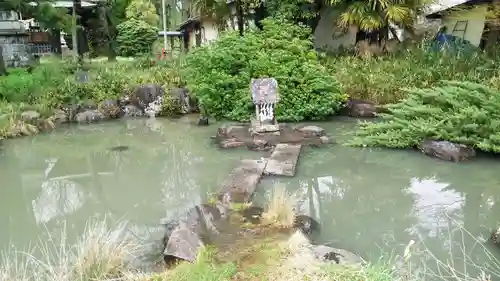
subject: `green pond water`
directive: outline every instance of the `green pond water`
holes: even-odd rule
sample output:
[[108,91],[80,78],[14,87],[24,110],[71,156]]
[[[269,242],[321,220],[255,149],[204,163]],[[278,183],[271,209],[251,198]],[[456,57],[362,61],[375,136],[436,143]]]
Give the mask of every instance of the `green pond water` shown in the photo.
[[[175,120],[127,120],[91,125],[62,128],[53,133],[6,141],[0,147],[0,226],[0,248],[25,248],[47,238],[48,233],[56,232],[64,226],[74,235],[82,232],[89,218],[106,218],[127,223],[130,232],[139,237],[161,237],[160,222],[165,219],[174,219],[190,208],[205,201],[241,158],[260,158],[266,154],[243,149],[219,150],[209,138],[216,133],[217,123],[207,127],[197,127],[193,118],[187,117]],[[464,251],[468,257],[466,263],[493,263],[484,252],[486,248],[495,256],[500,250],[487,241],[491,231],[500,224],[500,159],[478,158],[459,164],[440,161],[425,156],[415,151],[347,148],[338,144],[324,148],[305,148],[301,154],[296,176],[292,178],[267,178],[263,180],[256,195],[257,202],[268,194],[275,183],[285,184],[290,191],[302,195],[301,210],[319,221],[322,226],[318,241],[336,247],[353,251],[374,262],[380,258],[401,255],[410,240],[416,241],[416,249],[428,248],[439,258],[455,260],[457,269],[463,268]],[[346,139],[344,133],[352,130],[355,120],[341,120],[317,123],[336,139]],[[112,151],[108,148],[121,145],[128,147],[126,151]],[[422,258],[432,264],[434,260],[422,254]],[[466,269],[474,272],[474,265]]]

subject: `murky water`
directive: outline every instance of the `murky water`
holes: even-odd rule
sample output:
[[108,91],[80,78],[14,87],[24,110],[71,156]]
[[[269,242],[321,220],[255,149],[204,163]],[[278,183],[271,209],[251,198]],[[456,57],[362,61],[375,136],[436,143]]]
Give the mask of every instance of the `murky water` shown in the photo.
[[[23,247],[35,242],[47,230],[54,230],[65,224],[77,233],[83,229],[90,217],[105,217],[126,221],[137,234],[158,226],[162,218],[174,218],[187,209],[205,200],[241,158],[260,158],[263,154],[242,149],[232,150],[218,150],[208,138],[216,132],[216,126],[197,127],[194,119],[185,118],[177,120],[131,120],[60,129],[56,133],[7,141],[0,150],[0,225],[0,249],[12,245]],[[328,148],[315,149],[307,148],[302,152],[296,178],[265,179],[259,189],[260,196],[264,195],[276,181],[285,183],[290,191],[299,191],[306,196],[302,209],[323,223],[319,241],[356,252],[373,260],[382,256],[402,254],[404,247],[410,240],[421,241],[441,258],[462,259],[464,247],[473,262],[483,264],[486,259],[483,244],[494,253],[500,251],[484,242],[500,221],[500,160],[482,158],[460,164],[437,161],[415,152],[388,150],[354,149],[335,145]],[[353,122],[337,121],[319,124],[330,134],[338,138],[353,127]],[[129,149],[111,150],[117,146],[123,146]]]

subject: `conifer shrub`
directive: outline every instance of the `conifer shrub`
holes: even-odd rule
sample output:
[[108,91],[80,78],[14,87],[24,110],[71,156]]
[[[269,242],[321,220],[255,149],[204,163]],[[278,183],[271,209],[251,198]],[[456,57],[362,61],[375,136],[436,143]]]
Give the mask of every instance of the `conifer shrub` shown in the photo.
[[139,56],[152,53],[152,44],[158,39],[158,30],[156,26],[153,26],[142,20],[130,19],[117,26],[118,34],[116,40],[118,47],[118,53],[122,56],[128,57]]
[[348,144],[355,146],[376,146],[394,148],[408,148],[417,146],[423,139],[444,140],[471,146],[483,151],[492,152],[500,152],[500,91],[490,89],[486,86],[470,82],[445,81],[439,86],[423,89],[414,88],[408,91],[408,97],[399,103],[388,105],[388,112],[381,114],[381,122],[360,122],[354,137]]
[[310,37],[310,31],[306,27],[293,24],[285,21],[266,19],[263,23],[263,30],[248,30],[242,38],[237,32],[230,32],[224,35],[214,43],[197,49],[186,57],[185,77],[187,86],[197,99],[204,112],[216,118],[243,121],[248,121],[254,112],[250,90],[250,82],[252,78],[274,77],[278,82],[280,100],[277,105],[275,113],[278,120],[283,121],[317,120],[333,114],[340,109],[341,103],[346,100],[346,95],[342,94],[338,83],[319,62]]

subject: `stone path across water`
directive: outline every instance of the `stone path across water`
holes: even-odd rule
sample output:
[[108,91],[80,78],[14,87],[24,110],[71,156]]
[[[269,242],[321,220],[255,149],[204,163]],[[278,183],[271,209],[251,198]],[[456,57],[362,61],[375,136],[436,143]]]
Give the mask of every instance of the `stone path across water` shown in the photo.
[[247,202],[253,194],[264,172],[267,163],[267,159],[259,160],[255,160],[243,159],[232,171],[220,186],[219,198],[223,203],[234,202],[238,203]]
[[255,191],[259,182],[264,175],[283,176],[294,176],[298,160],[302,146],[301,144],[277,144],[269,158],[265,158],[258,160],[243,159],[239,163],[222,183],[219,188],[219,200],[224,203],[234,202],[235,203],[248,202]]
[[301,144],[286,144],[277,144],[268,160],[264,173],[265,175],[286,176],[294,176],[295,174],[296,167],[301,150],[302,146]]

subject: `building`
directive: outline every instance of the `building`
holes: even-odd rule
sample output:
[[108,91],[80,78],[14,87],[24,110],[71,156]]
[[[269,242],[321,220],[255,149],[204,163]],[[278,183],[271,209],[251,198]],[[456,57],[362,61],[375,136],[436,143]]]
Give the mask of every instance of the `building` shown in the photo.
[[[438,0],[437,3],[428,5],[424,10],[424,16],[417,22],[417,26],[425,26],[430,25],[437,29],[440,26],[446,26],[448,33],[455,36],[468,41],[475,46],[480,46],[485,26],[488,4],[492,1],[484,0]],[[354,46],[360,38],[358,28],[353,25],[346,30],[338,27],[337,22],[340,12],[334,8],[330,7],[325,7],[320,12],[321,17],[314,31],[315,44],[315,48],[327,51],[332,51],[336,50],[340,47],[350,48]],[[185,43],[186,47],[199,46],[214,40],[218,38],[220,31],[214,19],[200,17],[200,15],[192,14],[190,9],[186,9],[187,19],[179,27],[185,34]],[[236,12],[236,8],[233,1],[229,0],[228,4],[231,11],[227,21],[227,29],[236,29],[237,21]],[[246,25],[249,26],[253,23],[251,14],[246,18]],[[399,39],[403,39],[405,35],[403,30],[398,30],[397,32]]]
[[[235,2],[234,0],[227,0],[229,10],[229,14],[225,26],[221,27],[217,24],[215,19],[208,17],[204,17],[200,15],[191,7],[184,8],[184,18],[188,18],[178,26],[178,30],[184,32],[184,46],[185,50],[208,43],[217,39],[222,31],[233,30],[237,30],[237,12]],[[245,15],[245,27],[247,28],[254,25],[253,16],[254,12],[250,11],[249,15]]]
[[13,11],[4,11],[0,10],[0,43],[2,46],[4,60],[7,66],[12,66],[23,63],[20,61],[27,61],[28,47],[27,49],[28,36],[28,32],[25,26],[21,20],[21,14]]
[[[431,4],[424,9],[424,16],[415,24],[418,26],[432,25],[437,29],[441,26],[446,26],[448,33],[452,35],[468,41],[475,46],[479,46],[485,25],[488,6],[488,1],[466,0],[441,0],[434,4]],[[342,46],[348,48],[354,46],[357,42],[356,38],[358,34],[358,30],[354,26],[345,31],[338,27],[336,22],[340,13],[333,8],[329,7],[321,10],[321,19],[316,28],[314,34],[316,48],[326,50],[335,50]],[[404,31],[399,30],[398,35],[404,38]]]

